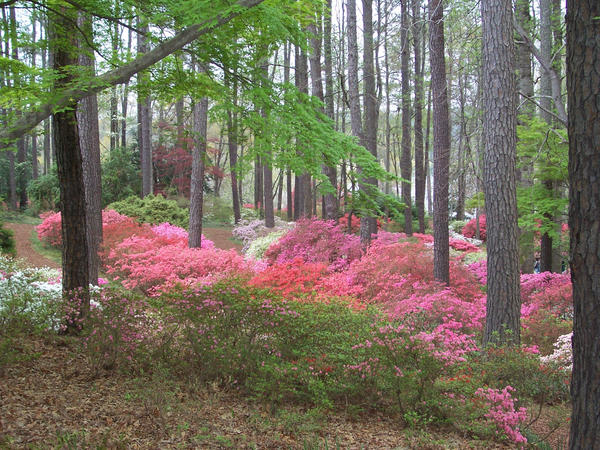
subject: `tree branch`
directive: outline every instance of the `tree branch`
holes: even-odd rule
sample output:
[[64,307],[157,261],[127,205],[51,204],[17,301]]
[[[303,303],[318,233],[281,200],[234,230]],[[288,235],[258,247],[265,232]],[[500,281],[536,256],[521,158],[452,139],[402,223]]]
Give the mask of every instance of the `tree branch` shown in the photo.
[[566,127],[567,125],[567,120],[560,117],[560,116],[544,107],[538,102],[536,101],[531,97],[527,96],[524,93],[520,92],[518,93],[526,100],[531,102],[543,111],[551,115]]
[[[128,64],[100,75],[88,81],[85,86],[77,86],[77,79],[74,87],[68,88],[50,103],[46,103],[36,110],[25,114],[13,124],[0,132],[0,143],[17,139],[28,132],[54,112],[66,107],[73,102],[81,99],[115,85],[127,82],[132,76],[149,67],[202,36],[207,34],[239,16],[242,12],[231,12],[225,16],[221,16],[189,27],[183,30],[170,39],[163,42],[150,51],[139,56]],[[260,4],[265,0],[239,0],[237,4],[242,7],[249,9]]]
[[552,95],[557,113],[552,115],[556,116],[566,127],[567,121],[567,115],[560,93],[561,92],[560,85],[560,79],[555,71],[551,66],[550,62],[544,59],[527,34],[520,24],[515,21],[514,20],[513,25],[518,34],[520,35],[524,42],[529,48],[532,54],[543,68],[546,74],[550,78],[552,87]]

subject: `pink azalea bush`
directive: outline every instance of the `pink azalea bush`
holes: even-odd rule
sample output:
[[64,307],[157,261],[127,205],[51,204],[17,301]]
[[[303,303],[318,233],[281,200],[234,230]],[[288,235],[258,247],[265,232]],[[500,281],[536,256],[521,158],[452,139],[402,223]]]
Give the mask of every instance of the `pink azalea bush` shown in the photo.
[[39,240],[47,245],[54,247],[60,247],[62,244],[61,219],[61,213],[59,212],[54,213],[50,211],[40,215],[40,218],[43,220],[41,224],[36,227],[37,234]]
[[[329,295],[344,296],[355,296],[365,303],[373,303],[390,305],[407,298],[416,293],[422,294],[435,292],[443,288],[433,281],[433,255],[430,249],[423,244],[408,241],[387,245],[385,240],[381,241],[376,240],[371,245],[363,257],[352,262],[344,272],[333,274],[322,281],[321,286]],[[480,296],[481,291],[473,276],[460,264],[453,261],[451,265],[451,289],[456,295],[469,301]]]
[[122,285],[129,289],[137,288],[149,294],[156,295],[176,285],[181,284],[189,286],[197,284],[208,284],[235,273],[240,274],[248,273],[251,269],[249,264],[234,250],[224,251],[209,246],[198,249],[189,249],[183,240],[174,241],[165,237],[157,236],[153,238],[133,236],[124,240],[113,249],[108,256],[106,264],[106,272],[123,281]]
[[[477,218],[472,218],[463,228],[461,234],[469,238],[475,238],[476,236]],[[484,215],[479,216],[480,238],[481,240],[486,241],[486,216]]]
[[297,222],[295,227],[268,248],[264,256],[270,264],[287,262],[299,258],[308,263],[326,263],[331,271],[341,270],[354,260],[360,258],[361,252],[360,240],[357,236],[345,233],[342,227],[333,221],[327,221],[316,219],[302,219]]
[[493,422],[496,426],[499,432],[505,435],[508,439],[517,444],[527,444],[527,439],[521,434],[519,426],[527,420],[527,411],[525,407],[516,408],[515,403],[515,399],[511,396],[515,389],[510,386],[506,386],[503,390],[488,388],[479,388],[474,394],[483,400],[489,409],[489,412],[485,414],[485,417]]

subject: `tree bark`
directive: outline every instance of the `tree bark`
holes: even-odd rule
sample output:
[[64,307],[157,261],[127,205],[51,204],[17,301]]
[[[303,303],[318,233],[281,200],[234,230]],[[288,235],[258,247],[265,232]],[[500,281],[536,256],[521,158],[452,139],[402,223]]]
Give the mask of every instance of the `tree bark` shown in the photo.
[[449,130],[449,111],[448,106],[444,48],[445,48],[444,39],[443,4],[442,0],[429,0],[429,12],[431,84],[433,107],[433,142],[434,164],[433,222],[434,228],[434,279],[449,285],[449,242],[448,219],[448,182],[450,143]]
[[425,233],[425,195],[426,179],[424,162],[423,135],[423,129],[422,116],[424,92],[422,67],[421,40],[422,17],[420,12],[421,6],[421,0],[412,0],[412,4],[413,20],[412,27],[415,75],[415,93],[414,106],[415,110],[414,123],[414,143],[415,165],[415,202],[419,224],[419,233]]
[[[151,140],[151,99],[149,95],[138,90],[138,146],[140,154],[140,158],[142,177],[142,198],[153,193],[152,145]],[[149,51],[147,40],[144,34],[148,32],[148,25],[144,24],[141,28],[142,33],[138,35],[138,53],[144,54]],[[138,83],[142,84],[147,75],[142,73],[138,73]]]
[[400,160],[402,183],[402,200],[405,205],[404,214],[405,225],[404,230],[408,236],[412,236],[412,199],[411,190],[412,166],[411,143],[411,117],[410,104],[411,100],[409,72],[410,48],[408,34],[409,23],[408,16],[408,0],[402,0],[401,7],[401,83],[402,107],[402,127],[401,156]]
[[[77,331],[77,321],[85,316],[89,308],[89,298],[88,243],[86,237],[87,222],[85,188],[77,116],[77,102],[74,98],[68,109],[53,114],[53,134],[56,152],[57,171],[60,187],[62,222],[62,276],[63,298],[80,303],[73,306],[79,311],[68,325],[71,331]],[[76,65],[78,62],[73,50],[77,45],[76,38],[78,34],[74,26],[77,12],[62,7],[62,15],[53,14],[50,26],[54,26],[52,40],[55,46],[53,68],[59,75],[54,84],[56,90],[62,89],[72,81],[72,76],[66,68]]]
[[[79,128],[79,134],[86,202],[86,236],[88,244],[88,266],[90,283],[97,285],[98,281],[100,263],[98,253],[103,234],[102,225],[102,209],[100,145],[97,98],[95,94],[79,100],[77,108],[77,120]],[[90,76],[94,76],[95,66],[93,50],[85,45],[83,38],[80,43],[80,51],[78,59],[79,65],[87,69]],[[93,40],[91,19],[79,14],[78,19],[78,25],[87,35],[87,40]]]
[[[192,151],[192,169],[191,182],[190,205],[189,236],[189,248],[202,248],[203,195],[204,178],[205,168],[204,161],[206,156],[207,142],[208,99],[209,98],[203,97],[193,105],[193,126],[195,141],[196,141]],[[201,67],[198,71],[204,71]]]
[[573,366],[571,386],[572,410],[569,449],[600,449],[600,341],[597,336],[600,325],[600,246],[600,144],[600,46],[600,3],[595,0],[568,0],[566,17],[569,160],[569,215],[571,270],[574,310],[573,333]]
[[231,89],[232,105],[227,111],[227,129],[228,143],[229,161],[231,177],[232,200],[232,204],[234,215],[234,223],[237,224],[241,219],[240,199],[241,183],[238,187],[237,170],[238,148],[237,138],[238,132],[237,113],[234,111],[237,106],[237,93],[238,89],[237,80],[234,69],[233,81],[226,75],[225,81],[227,86]]
[[518,345],[520,341],[520,282],[519,275],[515,163],[516,155],[516,88],[514,74],[515,64],[514,57],[512,4],[510,0],[482,0],[481,4],[483,31],[483,67],[484,135],[485,148],[484,159],[484,184],[487,218],[488,282],[486,323],[483,342],[484,346],[494,342]]

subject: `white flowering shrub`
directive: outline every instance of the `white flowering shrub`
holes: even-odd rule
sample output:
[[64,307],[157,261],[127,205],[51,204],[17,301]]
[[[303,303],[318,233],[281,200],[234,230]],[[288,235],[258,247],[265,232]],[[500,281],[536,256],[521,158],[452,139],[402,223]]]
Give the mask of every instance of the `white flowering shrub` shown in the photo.
[[[50,329],[58,330],[63,317],[62,304],[62,290],[61,275],[59,271],[48,267],[38,268],[30,268],[15,260],[0,256],[0,330],[7,330],[13,325],[26,324],[35,328],[46,330]],[[90,286],[91,294],[99,292],[100,287]]]
[[252,242],[261,237],[263,237],[273,232],[282,231],[287,232],[293,228],[295,224],[294,222],[287,222],[282,220],[278,217],[275,217],[275,228],[266,228],[263,220],[258,219],[250,221],[243,220],[233,229],[232,233],[235,238],[243,242],[243,247],[242,251],[246,253]]
[[263,259],[264,254],[271,244],[288,232],[284,229],[280,229],[280,230],[270,233],[265,236],[256,238],[255,240],[251,241],[248,247],[245,252],[246,255],[256,260]]
[[570,333],[565,335],[559,336],[557,340],[554,344],[554,351],[551,355],[540,357],[541,362],[545,364],[554,364],[566,370],[572,370],[572,333]]

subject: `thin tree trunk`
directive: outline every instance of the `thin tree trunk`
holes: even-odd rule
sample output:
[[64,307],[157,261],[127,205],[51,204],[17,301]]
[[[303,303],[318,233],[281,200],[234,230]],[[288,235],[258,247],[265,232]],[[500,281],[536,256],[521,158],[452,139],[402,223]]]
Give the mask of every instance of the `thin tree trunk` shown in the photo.
[[[152,147],[151,138],[151,99],[149,95],[144,95],[138,92],[138,145],[140,152],[141,167],[142,175],[142,198],[153,193]],[[148,45],[144,34],[138,34],[138,53],[145,53],[149,51]],[[139,72],[138,79],[142,82],[147,75]],[[148,24],[142,26],[142,33],[148,32]]]
[[411,101],[409,72],[410,48],[408,37],[409,22],[408,17],[408,0],[402,0],[401,7],[401,83],[402,107],[402,133],[400,167],[402,180],[402,200],[405,205],[404,214],[405,225],[404,230],[408,236],[412,236],[412,202],[411,189],[412,167],[411,144],[411,118],[410,103]]
[[424,90],[423,83],[422,60],[421,50],[422,18],[420,11],[421,7],[421,0],[412,0],[413,23],[412,28],[414,57],[415,77],[415,94],[414,139],[415,167],[415,201],[420,233],[425,233],[425,199],[426,179],[423,149],[423,130],[422,117]]
[[[192,151],[192,167],[190,201],[189,240],[188,244],[190,248],[202,248],[203,195],[204,175],[205,169],[204,160],[206,156],[207,143],[208,97],[203,97],[193,105],[193,124],[194,136],[196,141]],[[199,71],[204,71],[200,65]]]
[[[127,121],[128,105],[129,85],[129,81],[124,83],[122,103],[122,108],[121,139],[121,147],[125,150],[127,143]],[[132,42],[132,31],[130,27],[128,30],[127,55],[129,56],[131,52]]]
[[228,108],[227,113],[227,126],[228,144],[229,160],[231,177],[232,199],[232,204],[234,215],[234,223],[237,224],[241,219],[241,211],[240,207],[241,197],[241,180],[238,186],[237,170],[238,148],[237,140],[238,130],[237,114],[234,109],[237,107],[238,89],[236,74],[234,68],[233,81],[226,74],[226,85],[231,89],[232,103],[232,108]]

